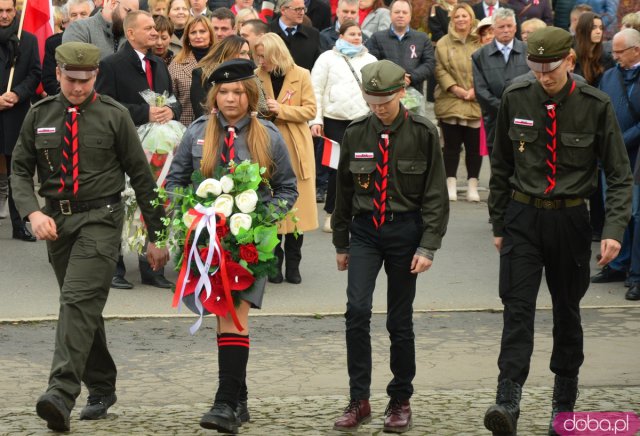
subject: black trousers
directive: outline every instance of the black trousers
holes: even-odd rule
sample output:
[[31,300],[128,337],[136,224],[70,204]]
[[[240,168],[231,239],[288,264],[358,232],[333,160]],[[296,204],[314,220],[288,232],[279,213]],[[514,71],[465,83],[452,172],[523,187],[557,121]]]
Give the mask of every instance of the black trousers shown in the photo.
[[579,305],[589,286],[589,262],[591,254],[591,228],[586,205],[556,210],[539,209],[512,200],[506,209],[503,245],[500,255],[499,291],[504,307],[504,324],[498,365],[500,370],[499,380],[509,379],[523,385],[528,377],[534,341],[534,323],[536,304],[543,268],[551,296],[553,308],[553,347],[549,366],[553,373],[565,377],[576,377],[583,362],[583,336]]
[[[351,120],[337,120],[324,117],[324,130],[325,136],[339,143],[342,143],[343,137],[347,127],[351,122]],[[328,214],[332,214],[335,208],[336,188],[336,170],[331,168],[325,167],[328,172],[328,179],[327,194],[324,209]]]
[[422,235],[422,224],[419,212],[395,215],[393,221],[387,221],[380,230],[376,230],[373,225],[371,215],[361,215],[354,218],[351,225],[351,233],[348,275],[346,323],[347,362],[350,381],[350,393],[351,399],[361,400],[370,398],[370,390],[372,366],[370,328],[370,320],[372,312],[372,299],[377,276],[383,264],[387,277],[387,321],[386,326],[391,339],[390,358],[390,367],[393,377],[387,387],[387,394],[391,397],[403,400],[409,399],[413,393],[412,381],[416,373],[414,333],[412,317],[417,275],[410,273],[410,265]]
[[465,151],[465,161],[468,178],[478,178],[480,171],[482,162],[482,158],[479,153],[479,149],[480,129],[465,126],[449,124],[442,122],[440,124],[444,140],[443,156],[445,167],[446,177],[456,177],[460,156],[461,147],[464,143]]
[[8,203],[10,218],[12,224],[13,230],[17,230],[24,227],[24,222],[17,209],[14,202],[13,197],[11,185],[11,161],[12,155],[4,155],[5,157],[7,169],[8,183],[9,190],[8,193]]

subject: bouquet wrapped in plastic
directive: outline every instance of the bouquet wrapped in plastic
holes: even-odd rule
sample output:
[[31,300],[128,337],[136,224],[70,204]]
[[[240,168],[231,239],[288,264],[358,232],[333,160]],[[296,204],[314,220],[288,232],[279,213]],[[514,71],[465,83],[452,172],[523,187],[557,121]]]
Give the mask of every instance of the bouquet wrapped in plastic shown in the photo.
[[407,109],[413,113],[418,114],[416,115],[426,116],[426,108],[425,97],[416,89],[412,87],[406,87],[406,95],[401,100],[401,102],[405,107]]
[[[159,188],[163,185],[173,157],[173,152],[180,142],[186,129],[180,122],[173,120],[162,124],[153,122],[138,126],[138,134],[155,180]],[[122,242],[123,252],[132,251],[140,253],[144,250],[146,232],[136,200],[134,192],[127,176],[123,198],[125,206],[125,223],[123,227]],[[139,93],[150,106],[157,107],[170,106],[177,102],[175,96],[170,96],[166,93],[158,94],[150,90],[146,90]]]

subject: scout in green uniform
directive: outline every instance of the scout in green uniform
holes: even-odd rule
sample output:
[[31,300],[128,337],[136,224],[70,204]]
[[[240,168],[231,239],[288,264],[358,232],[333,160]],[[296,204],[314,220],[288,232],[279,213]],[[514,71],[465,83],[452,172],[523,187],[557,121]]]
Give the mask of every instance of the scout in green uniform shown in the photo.
[[[100,53],[94,45],[72,41],[56,48],[57,74],[62,93],[43,100],[33,106],[26,116],[14,153],[12,177],[14,199],[21,216],[29,218],[36,237],[47,242],[47,250],[60,287],[60,307],[54,355],[47,392],[38,401],[36,409],[39,416],[47,422],[50,430],[69,431],[69,415],[84,381],[89,391],[88,405],[80,412],[80,420],[105,418],[108,407],[115,403],[116,368],[107,347],[102,311],[106,302],[118,253],[124,214],[120,194],[124,187],[124,172],[129,175],[145,220],[152,243],[147,247],[147,257],[154,270],[163,267],[168,259],[168,251],[155,247],[156,231],[161,229],[164,210],[151,205],[156,185],[151,174],[135,128],[127,110],[112,99],[95,93],[94,89]],[[34,192],[33,179],[36,168],[40,185],[39,195],[45,199],[45,206],[41,210]]]
[[374,113],[355,120],[347,129],[342,142],[337,177],[336,207],[332,217],[333,241],[336,248],[338,270],[348,270],[346,325],[347,360],[350,383],[350,402],[343,414],[335,423],[334,430],[353,431],[372,418],[369,402],[372,365],[371,358],[370,322],[376,277],[383,264],[388,277],[387,301],[388,309],[387,327],[391,341],[391,355],[390,364],[393,378],[386,388],[390,401],[385,414],[384,431],[400,433],[411,428],[411,411],[409,400],[413,393],[412,381],[415,375],[415,349],[412,316],[417,274],[430,269],[435,251],[439,248],[448,222],[449,205],[443,161],[436,128],[425,118],[412,114],[399,103],[405,92],[404,69],[386,59],[362,67],[363,96]]
[[[530,34],[528,42],[528,63],[537,80],[514,84],[504,93],[497,121],[490,185],[489,209],[493,224],[494,243],[500,254],[499,294],[504,306],[502,343],[498,364],[500,370],[496,404],[487,410],[483,424],[496,435],[516,435],[522,385],[527,379],[533,347],[535,308],[543,267],[553,306],[553,348],[549,366],[555,377],[552,405],[552,423],[558,412],[572,411],[576,400],[579,368],[584,361],[580,303],[589,286],[589,265],[591,253],[591,227],[585,201],[597,187],[597,161],[601,163],[608,185],[606,196],[606,221],[602,236],[600,265],[605,265],[617,256],[624,231],[630,217],[632,179],[626,149],[609,98],[599,90],[571,79],[569,53],[572,43],[571,35],[560,28],[548,27]],[[556,434],[551,425],[549,434]]]

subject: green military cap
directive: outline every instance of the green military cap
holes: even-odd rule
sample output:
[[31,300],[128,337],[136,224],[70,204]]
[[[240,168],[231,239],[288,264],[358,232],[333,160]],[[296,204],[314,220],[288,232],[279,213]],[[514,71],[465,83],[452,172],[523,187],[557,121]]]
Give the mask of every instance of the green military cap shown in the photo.
[[100,51],[95,45],[81,42],[67,42],[57,47],[55,51],[55,58],[58,65],[62,72],[68,76],[75,79],[89,79],[95,75],[100,61]]
[[405,87],[405,70],[396,64],[388,60],[382,60],[368,64],[361,68],[363,97],[368,103],[377,104],[382,104],[392,100],[395,94]]
[[529,35],[527,42],[527,49],[528,53],[527,62],[530,68],[535,72],[549,72],[558,68],[569,53],[574,39],[568,31],[557,27],[549,26],[544,28],[537,30]]

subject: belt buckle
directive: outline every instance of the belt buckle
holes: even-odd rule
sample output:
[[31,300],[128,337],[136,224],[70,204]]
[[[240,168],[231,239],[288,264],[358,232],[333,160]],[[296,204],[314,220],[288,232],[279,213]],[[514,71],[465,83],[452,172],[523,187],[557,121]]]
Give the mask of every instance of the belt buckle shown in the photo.
[[72,215],[70,200],[60,200],[59,202],[60,210],[63,215]]
[[542,203],[542,208],[545,209],[555,209],[555,202],[552,200],[543,200]]

